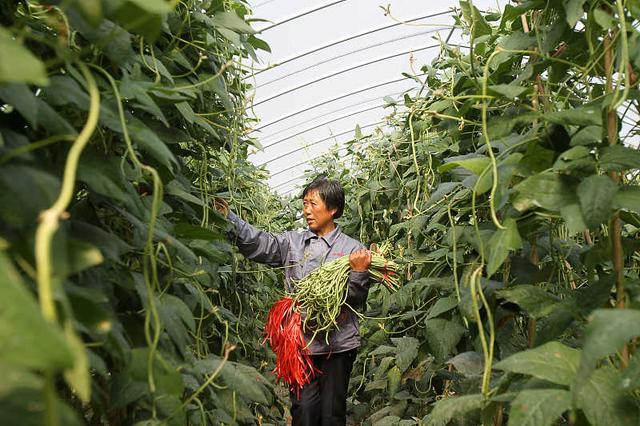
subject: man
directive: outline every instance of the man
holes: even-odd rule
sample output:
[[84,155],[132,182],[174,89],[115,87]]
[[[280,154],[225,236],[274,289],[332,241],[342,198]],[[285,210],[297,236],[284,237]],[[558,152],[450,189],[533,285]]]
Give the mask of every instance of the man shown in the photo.
[[[344,190],[338,182],[320,175],[303,190],[303,213],[309,228],[302,232],[290,231],[277,235],[256,229],[230,212],[225,201],[217,200],[216,208],[236,226],[230,235],[243,255],[249,259],[266,264],[285,267],[286,287],[289,292],[295,292],[295,283],[325,262],[334,260],[349,253],[350,269],[347,304],[354,308],[363,306],[368,295],[369,279],[368,269],[371,263],[371,254],[360,242],[347,236],[334,221],[342,215],[345,201]],[[344,306],[337,320],[339,328],[330,332],[328,338],[318,335],[309,345],[312,361],[320,372],[298,394],[291,392],[293,426],[308,426],[312,425],[333,426],[346,424],[346,401],[349,378],[360,342],[358,319],[349,308]],[[311,339],[313,332],[309,330],[305,335],[308,344]]]

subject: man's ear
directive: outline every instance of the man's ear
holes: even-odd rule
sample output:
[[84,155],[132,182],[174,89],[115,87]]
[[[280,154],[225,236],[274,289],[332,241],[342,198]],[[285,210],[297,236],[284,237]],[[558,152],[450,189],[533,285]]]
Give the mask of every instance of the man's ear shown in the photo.
[[334,208],[329,210],[332,216],[332,220],[334,218],[336,213],[337,213],[337,208]]

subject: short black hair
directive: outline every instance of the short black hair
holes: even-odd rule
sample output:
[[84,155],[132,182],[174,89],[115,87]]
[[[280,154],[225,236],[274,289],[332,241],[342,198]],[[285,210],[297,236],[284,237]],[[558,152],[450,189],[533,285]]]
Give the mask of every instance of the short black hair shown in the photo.
[[336,212],[333,216],[334,219],[340,218],[343,214],[345,202],[345,194],[342,186],[337,180],[329,179],[324,174],[316,177],[313,181],[306,186],[302,194],[302,199],[311,191],[317,190],[320,197],[329,209],[336,209]]

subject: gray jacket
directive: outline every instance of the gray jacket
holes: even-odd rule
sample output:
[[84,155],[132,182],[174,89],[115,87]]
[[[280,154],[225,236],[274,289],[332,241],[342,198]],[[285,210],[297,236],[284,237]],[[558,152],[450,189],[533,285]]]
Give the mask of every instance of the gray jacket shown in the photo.
[[[295,293],[295,283],[307,275],[326,261],[330,261],[365,248],[361,243],[343,233],[339,226],[327,235],[319,237],[309,229],[301,231],[288,231],[281,234],[274,234],[260,230],[245,222],[232,212],[229,212],[229,219],[236,227],[229,235],[245,257],[254,261],[271,265],[285,267],[286,288],[288,292]],[[344,352],[360,346],[360,340],[358,318],[346,305],[338,317],[337,321],[339,328],[329,333],[328,343],[325,335],[318,335],[311,343],[309,347],[312,354],[324,354]],[[350,271],[347,303],[354,308],[360,308],[364,306],[368,294],[369,284],[369,272]],[[305,335],[307,342],[311,340],[313,333],[307,331]]]

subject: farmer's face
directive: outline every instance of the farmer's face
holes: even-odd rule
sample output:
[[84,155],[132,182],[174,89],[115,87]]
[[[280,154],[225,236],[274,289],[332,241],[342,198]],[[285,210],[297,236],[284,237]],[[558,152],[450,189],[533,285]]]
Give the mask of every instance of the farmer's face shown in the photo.
[[303,212],[308,225],[311,230],[315,232],[327,230],[326,229],[333,226],[333,216],[336,212],[337,208],[329,209],[321,198],[317,190],[311,190],[303,197]]

